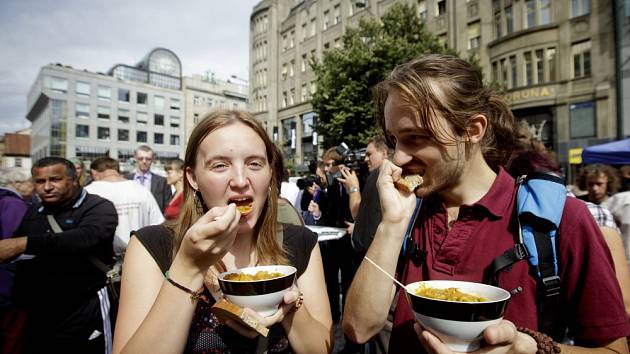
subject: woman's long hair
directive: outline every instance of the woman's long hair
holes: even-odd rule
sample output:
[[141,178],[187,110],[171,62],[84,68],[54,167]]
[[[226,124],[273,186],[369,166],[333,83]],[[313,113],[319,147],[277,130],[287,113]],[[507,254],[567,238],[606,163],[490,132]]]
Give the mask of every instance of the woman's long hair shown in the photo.
[[[211,133],[220,128],[239,122],[254,130],[264,142],[271,175],[268,197],[255,227],[253,241],[255,245],[258,264],[287,264],[286,252],[277,237],[277,200],[279,193],[277,172],[274,167],[282,157],[262,127],[250,113],[236,110],[217,110],[209,113],[199,122],[192,132],[188,141],[184,164],[184,171],[189,169],[194,172],[199,147],[204,139]],[[176,254],[187,231],[202,215],[196,205],[195,198],[195,191],[186,179],[184,186],[184,200],[176,223],[166,224],[174,233],[173,257]],[[239,141],[233,143],[240,144],[244,142]]]

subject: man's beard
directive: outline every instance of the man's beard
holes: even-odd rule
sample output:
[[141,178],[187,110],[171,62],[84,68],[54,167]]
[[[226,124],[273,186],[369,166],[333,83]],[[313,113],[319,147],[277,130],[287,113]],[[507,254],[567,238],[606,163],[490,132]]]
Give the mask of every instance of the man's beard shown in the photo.
[[426,180],[416,191],[416,195],[422,198],[426,198],[435,193],[439,193],[446,190],[450,189],[458,184],[463,174],[465,161],[460,158],[455,158],[450,163],[446,163],[437,168],[442,170],[437,176],[432,174],[429,176],[422,176]]

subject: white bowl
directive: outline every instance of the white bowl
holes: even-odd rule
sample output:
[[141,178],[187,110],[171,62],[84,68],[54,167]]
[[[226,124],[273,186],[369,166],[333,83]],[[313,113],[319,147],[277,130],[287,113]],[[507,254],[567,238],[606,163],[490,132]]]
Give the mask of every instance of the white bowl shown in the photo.
[[[406,287],[407,292],[410,296],[411,305],[418,321],[426,329],[435,335],[451,349],[455,351],[466,352],[477,350],[480,346],[483,331],[490,325],[497,324],[502,320],[505,309],[510,296],[509,292],[500,288],[484,284],[461,281],[435,280],[410,283]],[[448,288],[457,288],[463,292],[483,297],[488,300],[483,302],[460,302],[434,299],[416,295],[416,291],[422,284],[428,287],[443,289]]]
[[[291,266],[281,265],[269,265],[244,268],[219,274],[218,278],[221,289],[228,301],[244,308],[246,307],[254,310],[264,317],[271,316],[276,313],[285,293],[290,289],[295,280],[296,268]],[[225,275],[236,273],[244,273],[252,275],[259,271],[275,272],[285,274],[281,277],[272,279],[253,281],[237,281],[224,279]]]

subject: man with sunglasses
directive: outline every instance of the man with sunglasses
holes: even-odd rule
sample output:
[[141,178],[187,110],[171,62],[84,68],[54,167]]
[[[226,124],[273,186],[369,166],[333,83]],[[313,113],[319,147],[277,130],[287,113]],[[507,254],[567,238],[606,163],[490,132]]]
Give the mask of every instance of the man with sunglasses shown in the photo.
[[136,171],[126,176],[128,179],[135,180],[149,190],[150,190],[156,201],[162,213],[172,197],[172,191],[165,178],[150,171],[155,155],[153,150],[148,145],[141,145],[134,151],[134,158],[136,162]]

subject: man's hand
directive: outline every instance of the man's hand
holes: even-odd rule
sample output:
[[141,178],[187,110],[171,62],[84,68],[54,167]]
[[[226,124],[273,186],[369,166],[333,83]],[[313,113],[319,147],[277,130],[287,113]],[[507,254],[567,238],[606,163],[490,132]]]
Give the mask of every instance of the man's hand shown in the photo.
[[[497,325],[489,326],[483,333],[483,347],[471,353],[514,354],[525,354],[536,353],[537,349],[537,343],[533,338],[526,334],[518,332],[514,324],[508,320],[503,320]],[[450,354],[454,353],[447,345],[434,335],[428,331],[423,329],[422,326],[416,323],[414,329],[420,341],[429,353],[442,354]]]
[[377,184],[380,199],[382,216],[382,222],[392,224],[407,224],[415,208],[416,198],[413,193],[406,193],[396,189],[393,182],[401,177],[402,173],[402,169],[389,161],[384,160],[379,173]]
[[18,237],[16,238],[12,238],[0,240],[0,263],[6,262],[14,258],[26,250],[27,241],[27,237]]
[[321,211],[318,203],[315,202],[311,200],[308,207],[308,211],[313,215],[313,217],[317,219],[321,217]]

